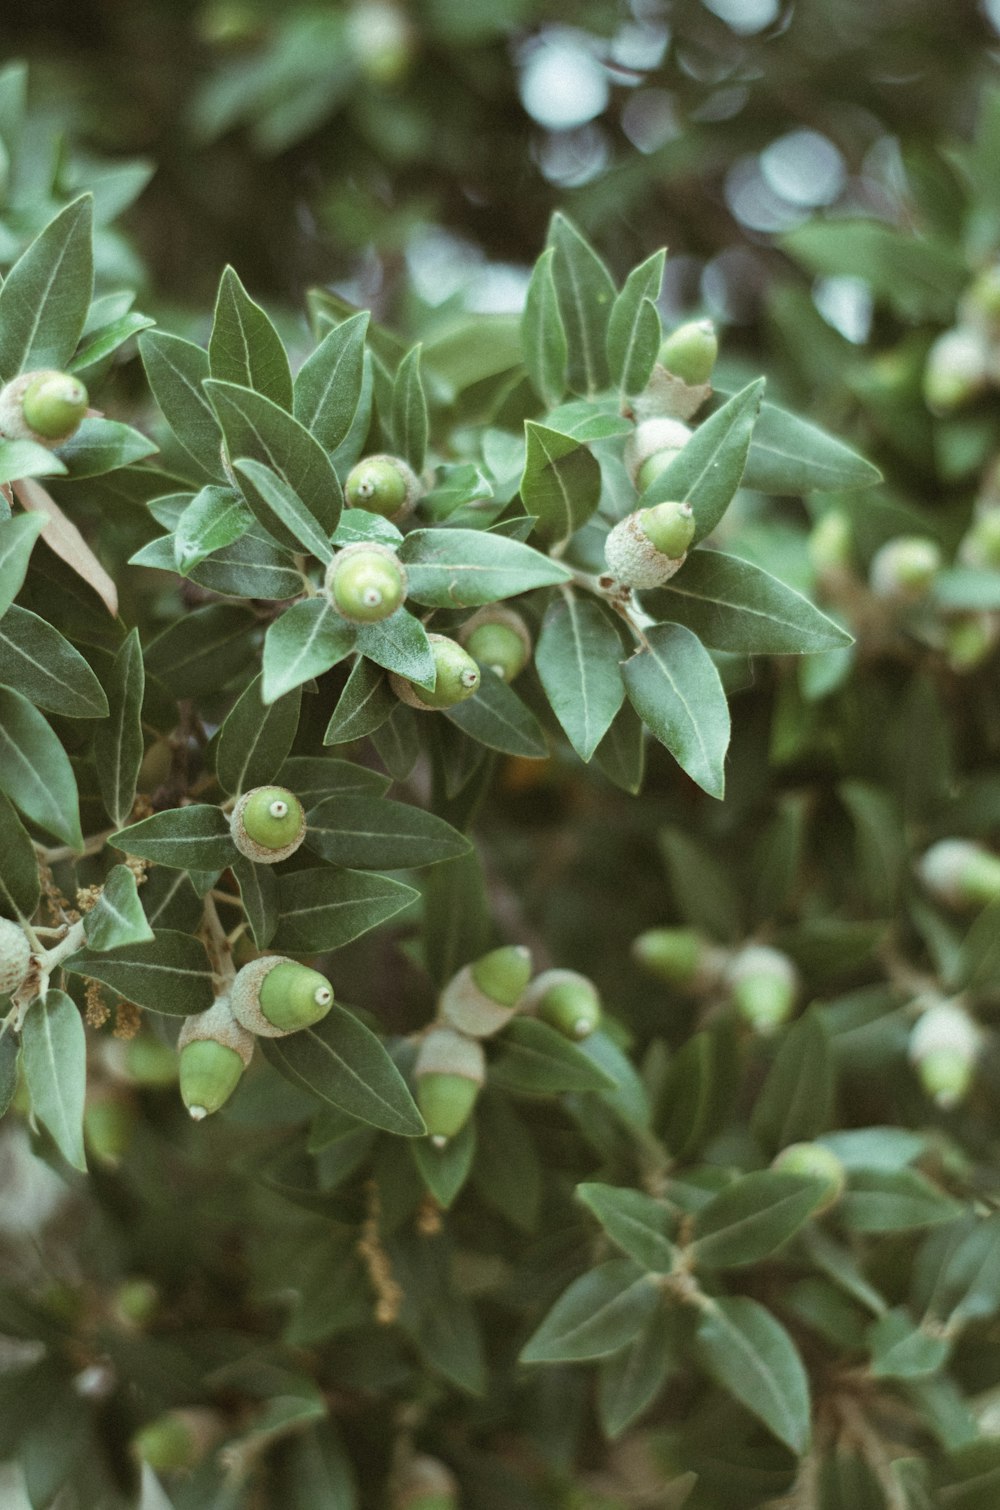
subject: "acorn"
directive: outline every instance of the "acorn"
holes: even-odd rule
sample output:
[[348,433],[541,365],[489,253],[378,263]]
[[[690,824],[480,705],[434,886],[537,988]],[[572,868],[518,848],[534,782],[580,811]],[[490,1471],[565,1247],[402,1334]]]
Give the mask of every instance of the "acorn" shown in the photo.
[[870,570],[870,586],[877,596],[903,603],[914,603],[925,597],[942,564],[941,550],[933,539],[917,536],[900,536],[883,545],[872,559]]
[[407,573],[395,552],[388,547],[374,542],[360,542],[346,547],[335,555],[326,572],[324,589],[332,609],[349,622],[359,624],[375,623],[390,617],[404,602],[407,592]]
[[280,955],[268,955],[253,960],[238,971],[231,990],[230,1003],[233,1016],[250,1033],[266,1037],[286,1036],[314,1025],[325,1017],[333,1006],[334,994],[329,982],[323,975],[307,966]]
[[361,459],[349,472],[344,485],[345,498],[349,506],[364,509],[394,521],[404,518],[412,512],[421,494],[421,485],[416,475],[406,462],[399,458],[384,453]]
[[718,354],[719,344],[712,320],[704,319],[683,324],[666,337],[660,348],[658,361],[668,372],[690,386],[699,386],[709,383]]
[[695,534],[696,525],[691,504],[684,502],[664,502],[628,515],[611,530],[605,542],[605,559],[610,573],[626,586],[642,589],[654,588],[667,582],[683,565],[687,550]]
[[680,420],[666,417],[653,417],[640,422],[626,440],[623,457],[625,467],[631,480],[641,494],[657,476],[678,455],[694,432]]
[[951,1109],[965,1099],[972,1082],[981,1043],[980,1030],[966,1011],[953,1002],[941,1000],[925,1009],[910,1034],[908,1052],[925,1092],[941,1109]]
[[142,1330],[153,1321],[161,1305],[161,1296],[158,1286],[150,1279],[140,1276],[124,1279],[116,1288],[111,1298],[110,1311],[117,1323],[126,1330]]
[[265,786],[252,789],[238,798],[230,817],[230,828],[234,844],[240,853],[260,864],[276,864],[286,859],[300,847],[307,831],[304,811],[297,797],[285,787]]
[[601,1017],[601,1002],[596,988],[588,978],[577,972],[566,969],[552,969],[542,973],[532,982],[525,995],[523,1006],[568,1038],[579,1040],[588,1036],[598,1027]]
[[982,510],[974,520],[959,546],[959,558],[969,566],[1000,570],[1000,507],[993,506]]
[[198,1121],[219,1110],[232,1094],[252,1057],[255,1045],[253,1035],[236,1021],[227,998],[219,997],[208,1011],[185,1018],[178,1039],[180,1093],[192,1119]]
[[960,308],[963,320],[969,325],[980,328],[987,339],[995,339],[1000,333],[1000,263],[994,263],[978,273],[963,295]]
[[945,838],[930,846],[917,863],[917,873],[926,888],[937,901],[954,910],[961,910],[987,905],[1000,899],[1000,858],[977,842],[955,838]]
[[754,1030],[763,1035],[769,1035],[788,1019],[793,1009],[799,986],[798,973],[789,957],[772,947],[761,945],[748,945],[733,955],[725,972],[725,982],[733,1004]]
[[396,1481],[391,1503],[393,1510],[459,1510],[458,1485],[453,1474],[438,1459],[425,1455],[417,1455],[410,1459]]
[[479,1042],[448,1026],[433,1027],[422,1040],[413,1071],[416,1082],[416,1099],[433,1146],[441,1148],[464,1127],[469,1118],[485,1077],[485,1055]]
[[490,1036],[504,1026],[515,1013],[531,975],[531,953],[525,946],[503,946],[490,952],[457,973],[444,988],[440,1001],[440,1014],[452,1027],[475,1038]]
[[109,1088],[100,1087],[89,1095],[84,1109],[83,1130],[87,1153],[96,1162],[109,1168],[116,1168],[129,1150],[138,1122],[137,1109],[131,1097]]
[[475,660],[458,642],[443,635],[431,633],[428,637],[436,667],[436,680],[433,692],[394,673],[389,674],[389,682],[392,690],[403,702],[420,711],[427,711],[451,707],[475,695],[480,685],[481,675]]
[[499,605],[491,605],[480,610],[462,625],[458,635],[459,642],[478,663],[486,666],[508,684],[517,677],[530,660],[533,650],[531,635],[523,618],[515,610]]
[[659,980],[685,993],[702,994],[717,985],[723,973],[728,956],[727,951],[715,947],[699,932],[692,928],[662,928],[648,930],[634,939],[631,952],[636,963]]
[[385,0],[363,0],[349,12],[347,20],[347,45],[361,70],[374,84],[385,87],[397,84],[407,71],[414,56],[414,36],[410,23],[403,12]]
[[990,657],[1000,637],[1000,616],[989,612],[971,613],[951,615],[945,622],[943,631],[944,647],[949,667],[959,675],[975,669]]
[[831,1150],[816,1142],[805,1141],[788,1145],[772,1161],[771,1169],[824,1181],[827,1186],[827,1193],[815,1214],[819,1215],[832,1207],[840,1198],[846,1186],[846,1171],[842,1162]]
[[825,586],[835,586],[851,573],[853,568],[853,533],[849,517],[845,511],[837,508],[829,508],[817,521],[810,532],[807,542],[807,552],[818,582]]
[[924,397],[929,408],[939,414],[948,414],[974,399],[986,386],[989,373],[989,348],[981,334],[966,327],[957,327],[946,332],[937,338],[928,352],[923,381]]
[[132,1436],[132,1453],[156,1472],[173,1472],[192,1469],[224,1434],[222,1422],[215,1412],[201,1408],[183,1408],[168,1411],[143,1426]]
[[178,1072],[176,1054],[167,1044],[150,1032],[144,1032],[125,1043],[122,1058],[122,1067],[128,1079],[141,1086],[156,1088],[169,1086],[177,1082]]
[[28,439],[49,448],[54,448],[68,440],[76,431],[87,412],[89,399],[85,386],[74,376],[54,370],[44,369],[19,375],[0,390],[0,436],[10,439]]
[[27,978],[32,960],[31,948],[25,932],[20,925],[6,918],[0,918],[0,995],[11,994],[18,990]]

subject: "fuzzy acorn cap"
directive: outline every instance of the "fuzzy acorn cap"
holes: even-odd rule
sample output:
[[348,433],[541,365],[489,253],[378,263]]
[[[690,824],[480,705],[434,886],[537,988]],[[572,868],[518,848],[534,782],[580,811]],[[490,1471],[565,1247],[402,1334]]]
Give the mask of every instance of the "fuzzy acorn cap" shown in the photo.
[[[680,569],[685,559],[687,547],[694,535],[695,523],[690,504],[671,502],[636,511],[623,519],[610,531],[605,543],[605,558],[609,572],[619,581],[632,588],[648,589],[663,585]],[[653,537],[669,545],[671,555],[659,548]]]
[[957,910],[989,903],[1000,899],[1000,858],[978,843],[966,839],[948,838],[936,842],[923,854],[917,864],[917,874],[929,893],[945,906]]
[[0,995],[13,993],[24,983],[30,969],[32,956],[30,944],[21,926],[5,918],[0,918]]
[[407,705],[419,711],[432,711],[453,706],[475,695],[480,686],[481,674],[475,660],[456,640],[432,632],[428,637],[436,665],[436,683],[433,691],[420,687],[395,673],[390,673],[389,682],[392,691]]
[[462,625],[458,633],[458,641],[478,663],[485,665],[506,682],[512,682],[530,660],[533,649],[531,635],[523,618],[515,610],[499,605],[491,605],[480,610]]
[[230,1098],[253,1055],[255,1045],[253,1036],[235,1019],[229,998],[219,997],[207,1011],[185,1018],[177,1042],[179,1058],[181,1096],[192,1118],[198,1121],[217,1110]]
[[267,955],[251,961],[239,970],[233,983],[230,1000],[233,1014],[239,1023],[252,1034],[264,1037],[281,1037],[303,1030],[324,1018],[333,1004],[334,994],[328,980],[320,973],[291,959],[278,955]]
[[652,456],[662,453],[678,453],[686,444],[693,433],[689,427],[680,420],[664,417],[653,417],[640,422],[629,435],[625,443],[623,457],[625,468],[634,485],[638,486],[638,474],[644,463]]
[[296,795],[284,787],[266,786],[252,789],[237,800],[230,818],[230,828],[233,841],[240,853],[260,864],[277,864],[296,852],[304,839],[307,825],[303,808]]
[[337,552],[330,563],[325,576],[324,590],[333,610],[349,622],[363,624],[379,622],[391,616],[406,600],[408,579],[405,568],[394,551],[387,546],[374,542],[357,542]]
[[701,933],[691,928],[662,928],[647,930],[633,941],[631,952],[637,964],[653,976],[676,989],[698,994],[708,990],[719,982],[729,954],[711,944]]
[[829,1192],[814,1214],[818,1215],[832,1207],[840,1198],[846,1186],[846,1168],[834,1152],[818,1142],[797,1142],[787,1146],[773,1159],[771,1167],[775,1170],[825,1181]]
[[453,1027],[474,1038],[487,1037],[500,1030],[514,1015],[531,975],[531,953],[525,946],[505,946],[492,951],[459,971],[445,987],[440,998],[440,1015]]
[[589,1036],[599,1024],[601,1016],[601,1002],[596,987],[586,976],[568,969],[552,969],[542,973],[532,981],[524,997],[523,1009],[532,1013],[568,1037],[579,1040]]
[[953,1107],[963,1100],[971,1084],[981,1045],[981,1032],[967,1012],[953,1002],[939,1001],[925,1010],[911,1032],[908,1047],[909,1058],[916,1068],[925,1090],[938,1105],[945,1109]]
[[386,454],[378,454],[360,460],[350,471],[344,485],[345,498],[349,506],[364,509],[394,521],[400,521],[411,513],[421,495],[420,481],[406,462],[400,458]]
[[888,542],[878,550],[872,560],[870,570],[870,584],[876,595],[885,598],[913,602],[925,596],[942,564],[941,550],[933,539],[917,536],[901,536]]
[[440,1148],[459,1132],[468,1120],[485,1077],[485,1054],[477,1041],[447,1026],[431,1028],[423,1039],[414,1066],[417,1102],[433,1144]]
[[799,987],[798,972],[788,956],[773,948],[762,945],[748,945],[733,956],[725,973],[725,981],[736,1008],[758,1033],[768,1034],[776,1030],[791,1014]]
[[28,439],[49,448],[60,445],[73,435],[86,414],[89,402],[87,390],[77,377],[56,370],[44,369],[21,374],[0,389],[0,436],[10,439]]
[[658,361],[667,371],[690,386],[699,386],[707,383],[711,377],[718,354],[719,345],[714,323],[708,319],[684,323],[665,338],[660,348]]
[[392,1510],[458,1510],[459,1503],[457,1482],[453,1474],[438,1459],[425,1455],[417,1455],[410,1460],[398,1479],[392,1501]]

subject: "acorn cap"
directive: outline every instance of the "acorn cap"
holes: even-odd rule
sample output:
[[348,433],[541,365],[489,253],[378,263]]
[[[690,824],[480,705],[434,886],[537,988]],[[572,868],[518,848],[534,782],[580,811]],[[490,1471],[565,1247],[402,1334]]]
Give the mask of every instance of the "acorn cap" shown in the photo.
[[364,509],[394,521],[404,518],[412,511],[421,495],[420,481],[406,462],[400,458],[386,454],[378,454],[360,460],[350,471],[344,485],[345,498],[349,506]]
[[428,637],[436,666],[436,679],[433,691],[420,687],[395,673],[390,674],[389,681],[392,691],[406,704],[420,711],[429,711],[451,707],[475,695],[480,686],[481,674],[472,656],[456,640],[432,632]]
[[407,572],[395,552],[386,546],[375,542],[359,542],[346,547],[335,554],[326,572],[325,592],[334,611],[349,622],[363,624],[379,622],[391,616],[404,602],[407,592]]
[[638,486],[638,475],[643,465],[650,457],[663,453],[670,453],[657,470],[661,470],[686,444],[693,433],[689,427],[678,419],[663,417],[653,417],[641,421],[629,435],[625,443],[623,457],[625,468],[634,485]]
[[472,964],[465,967],[445,986],[440,999],[440,1013],[451,1026],[475,1038],[490,1036],[504,1026],[514,1015],[531,973],[530,951],[522,946],[505,946],[491,952]]
[[85,386],[72,375],[49,369],[19,374],[0,390],[0,436],[10,439],[28,439],[51,449],[68,440],[77,429],[87,410],[89,400]]
[[791,1144],[784,1148],[772,1162],[771,1169],[825,1181],[828,1187],[828,1195],[817,1209],[817,1215],[829,1209],[840,1199],[846,1184],[846,1170],[842,1162],[833,1152],[822,1144],[810,1141]]
[[531,636],[524,619],[515,610],[499,605],[491,605],[480,610],[463,624],[458,633],[459,642],[479,664],[486,666],[508,683],[515,678],[530,660],[533,648]]
[[31,947],[23,928],[18,924],[6,918],[0,918],[0,995],[14,992],[23,984],[29,972],[32,958]]
[[298,798],[288,789],[277,786],[263,786],[245,793],[237,800],[230,817],[230,829],[234,844],[241,853],[257,863],[277,864],[297,851],[304,839],[306,831],[305,813]]
[[765,1035],[774,1031],[791,1015],[798,989],[798,974],[791,960],[778,950],[762,945],[748,945],[733,956],[726,971],[725,979],[734,1005],[757,1032]]
[[691,386],[699,386],[708,382],[712,374],[718,354],[718,339],[713,321],[707,319],[684,323],[665,338],[660,348],[658,360],[667,371]]
[[523,1007],[568,1037],[577,1040],[587,1037],[598,1026],[601,1016],[600,997],[594,984],[584,975],[568,969],[552,969],[541,973],[532,981],[525,995]]
[[[664,585],[682,566],[685,558],[684,551],[677,558],[659,551],[646,532],[644,515],[655,512],[651,509],[633,512],[613,527],[605,542],[605,558],[609,572],[620,582],[632,588],[649,589]],[[678,524],[682,531],[686,529],[684,510],[691,512],[689,504],[674,504],[666,506],[676,513]],[[694,523],[692,516],[691,527],[692,536]]]
[[234,1091],[254,1052],[254,1038],[233,1016],[229,997],[219,997],[208,1011],[185,1018],[178,1039],[181,1096],[193,1119],[200,1120],[219,1109]]
[[935,842],[921,857],[917,864],[917,872],[926,889],[941,903],[956,910],[979,905],[986,905],[1000,898],[1000,858],[978,843],[966,839],[948,838]]
[[872,560],[870,570],[870,586],[878,596],[905,601],[917,601],[925,595],[942,564],[940,547],[932,539],[916,536],[901,536],[888,542],[878,550]]
[[485,1056],[479,1043],[447,1026],[432,1028],[423,1039],[418,1052],[413,1072],[416,1083],[416,1099],[432,1142],[442,1148],[467,1122],[485,1077]]
[[438,1459],[425,1455],[417,1455],[410,1459],[397,1481],[392,1499],[392,1510],[459,1510],[458,1485],[452,1473]]

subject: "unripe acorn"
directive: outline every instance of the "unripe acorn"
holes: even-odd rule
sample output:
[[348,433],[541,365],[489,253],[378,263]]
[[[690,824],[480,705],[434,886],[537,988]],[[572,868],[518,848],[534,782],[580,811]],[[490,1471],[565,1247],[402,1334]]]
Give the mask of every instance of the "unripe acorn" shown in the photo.
[[462,625],[458,637],[460,643],[479,664],[485,665],[508,684],[524,669],[531,657],[533,647],[530,634],[523,618],[513,610],[499,605],[492,605],[479,611]]
[[988,659],[1000,638],[1000,618],[995,614],[983,612],[962,614],[949,617],[944,626],[944,646],[950,668],[959,674],[971,671]]
[[400,458],[385,454],[380,454],[360,460],[350,471],[344,485],[345,498],[349,506],[364,509],[395,521],[405,518],[412,511],[421,495],[420,482],[413,470]]
[[917,872],[925,887],[935,899],[951,909],[958,910],[987,905],[1000,899],[1000,856],[995,855],[980,844],[969,840],[949,838],[934,843],[918,861]]
[[348,546],[336,554],[328,567],[325,579],[325,593],[334,611],[351,623],[365,624],[379,622],[391,616],[404,602],[407,592],[407,572],[395,553],[389,547],[373,542],[363,542]]
[[451,707],[475,695],[480,685],[481,675],[475,660],[458,642],[445,636],[433,633],[428,635],[436,667],[436,681],[433,691],[421,687],[392,672],[389,678],[391,689],[403,702],[420,711],[428,711]]
[[665,417],[653,417],[640,422],[626,440],[623,457],[625,467],[631,480],[640,492],[644,492],[654,477],[668,465],[686,444],[693,432],[687,425],[676,419]]
[[704,319],[683,324],[666,337],[661,346],[658,361],[670,373],[692,387],[708,383],[713,371],[718,354],[718,339],[712,320]]
[[50,448],[63,443],[73,435],[87,412],[89,400],[86,388],[77,377],[54,370],[39,370],[19,375],[0,390],[0,436],[11,439],[29,439]]
[[334,994],[329,982],[323,975],[307,966],[283,956],[269,955],[253,960],[238,971],[231,990],[230,1005],[235,1019],[251,1033],[266,1037],[286,1036],[312,1026],[326,1016],[333,1005]]
[[605,557],[609,572],[626,586],[641,589],[653,588],[664,584],[681,568],[695,532],[696,525],[691,504],[684,502],[666,502],[629,514],[611,530],[605,543]]
[[178,1039],[180,1095],[193,1120],[199,1121],[220,1109],[233,1093],[253,1055],[255,1044],[253,1035],[236,1021],[227,998],[219,997],[208,1011],[185,1018]]
[[502,1028],[514,1015],[531,975],[531,954],[525,946],[504,946],[490,952],[457,973],[446,985],[440,998],[440,1014],[451,1026],[472,1037],[487,1037]]
[[986,385],[989,369],[989,350],[980,333],[963,326],[943,333],[930,347],[925,368],[923,384],[924,397],[930,409],[938,413],[947,414],[975,398]]
[[7,918],[0,918],[0,995],[13,993],[23,984],[29,972],[32,957],[30,944],[21,926]]
[[877,551],[872,561],[870,571],[870,586],[878,596],[903,602],[916,602],[925,596],[942,565],[941,551],[934,540],[917,536],[901,536],[888,542]]
[[116,1168],[130,1147],[138,1122],[137,1109],[131,1098],[116,1092],[102,1089],[93,1093],[88,1099],[84,1110],[83,1131],[87,1152],[95,1162],[111,1168]]
[[1000,324],[1000,263],[995,263],[980,272],[963,295],[961,305],[963,319],[982,328],[988,336],[995,335]]
[[588,978],[577,972],[566,969],[552,969],[542,973],[533,981],[525,994],[523,1005],[525,1011],[531,1012],[568,1038],[579,1040],[588,1036],[598,1027],[601,1017],[601,1002],[596,988]]
[[713,945],[694,928],[663,928],[647,930],[632,942],[632,956],[638,964],[656,978],[681,991],[699,994],[711,989],[720,979],[728,954]]
[[116,1288],[111,1301],[111,1313],[120,1325],[129,1329],[140,1329],[148,1325],[154,1318],[160,1306],[161,1298],[157,1285],[150,1279],[137,1276],[125,1280]]
[[413,37],[411,27],[406,17],[397,7],[382,0],[363,0],[349,13],[347,25],[348,46],[363,73],[376,84],[390,87],[403,77],[413,59]]
[[417,1455],[410,1460],[398,1478],[392,1498],[392,1510],[459,1510],[458,1486],[454,1476],[439,1460],[426,1455]]
[[432,1027],[421,1043],[414,1067],[417,1103],[427,1127],[428,1134],[435,1147],[441,1148],[464,1127],[469,1118],[485,1077],[485,1056],[479,1042],[449,1027]]
[[798,989],[798,974],[791,960],[778,950],[762,945],[748,945],[733,956],[725,973],[725,979],[731,999],[739,1012],[757,1033],[764,1035],[772,1034],[791,1015]]
[[224,1427],[215,1412],[204,1409],[188,1408],[168,1411],[140,1428],[132,1439],[132,1452],[156,1472],[175,1472],[193,1468],[222,1436]]
[[821,582],[840,578],[853,568],[853,535],[849,517],[842,509],[832,508],[827,510],[815,524],[810,532],[807,543],[807,550],[812,567]]
[[303,841],[306,831],[306,821],[304,811],[297,797],[290,790],[277,786],[257,787],[242,795],[235,804],[230,819],[231,834],[236,848],[244,855],[260,864],[276,864],[294,854]]
[[908,1051],[926,1093],[943,1109],[950,1109],[965,1099],[972,1081],[981,1041],[979,1029],[965,1010],[952,1002],[940,1000],[923,1012],[910,1035]]
[[828,1192],[815,1214],[820,1214],[829,1209],[840,1199],[846,1184],[846,1171],[842,1162],[832,1151],[821,1144],[813,1142],[799,1142],[785,1147],[774,1159],[771,1166],[773,1170],[805,1176],[826,1182]]
[[986,509],[976,517],[960,543],[959,556],[967,565],[1000,570],[1000,507],[995,506]]

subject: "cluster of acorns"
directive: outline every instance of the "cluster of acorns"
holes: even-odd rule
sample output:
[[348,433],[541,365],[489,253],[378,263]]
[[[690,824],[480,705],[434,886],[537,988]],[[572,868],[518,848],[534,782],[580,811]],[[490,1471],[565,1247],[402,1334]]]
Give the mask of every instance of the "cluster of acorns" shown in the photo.
[[695,928],[687,927],[649,929],[633,941],[632,956],[644,970],[682,994],[698,997],[713,997],[734,1007],[754,1032],[766,1036],[774,1033],[792,1014],[800,989],[799,975],[792,960],[785,953],[765,944],[748,943],[734,950],[713,943]]

